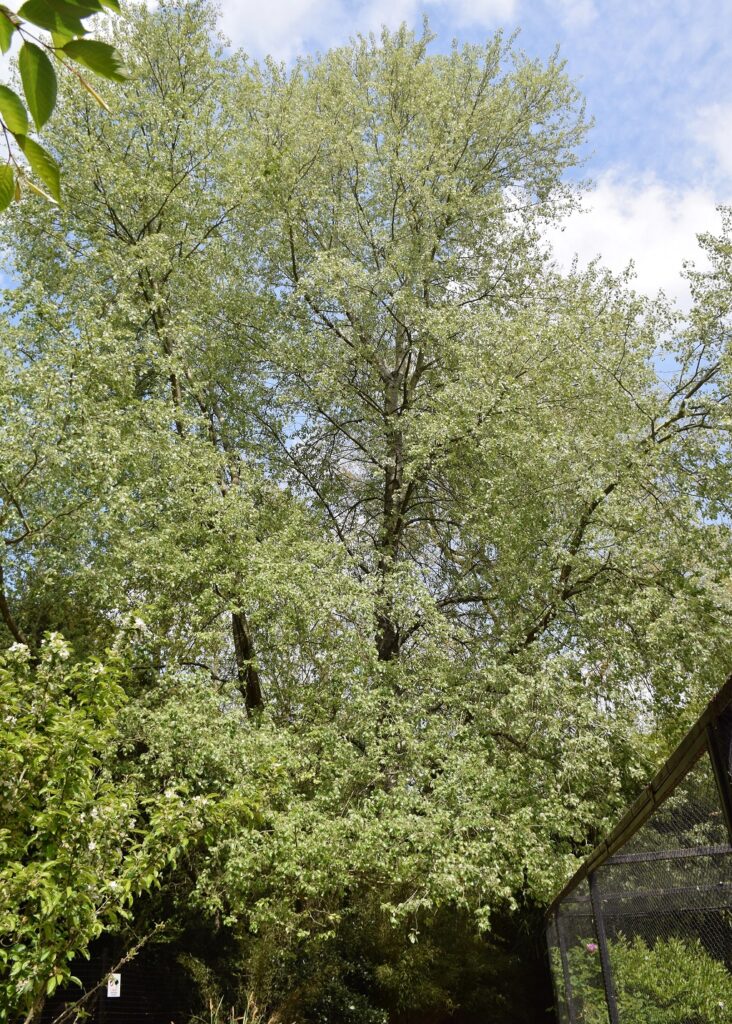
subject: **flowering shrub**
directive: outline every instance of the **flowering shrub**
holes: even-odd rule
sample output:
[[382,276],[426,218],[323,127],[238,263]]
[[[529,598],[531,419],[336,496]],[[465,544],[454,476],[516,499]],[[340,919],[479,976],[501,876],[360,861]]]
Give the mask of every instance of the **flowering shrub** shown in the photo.
[[149,888],[187,842],[189,812],[177,791],[158,799],[145,799],[132,783],[115,781],[110,771],[117,754],[116,720],[125,702],[117,664],[70,663],[70,650],[59,635],[50,635],[34,661],[25,646],[16,644],[0,658],[0,718],[3,740],[0,750],[0,963],[0,1020],[24,1017],[27,1023],[37,1018],[46,997],[71,978],[70,960],[85,951],[90,941],[127,915],[134,897]]
[[[692,1020],[697,1024],[728,1024],[732,1017],[732,976],[724,963],[713,958],[698,939],[686,940],[675,937],[649,945],[640,937],[629,939],[621,935],[608,945],[619,1011],[623,1019],[638,1024],[685,1024]],[[581,941],[569,951],[570,970],[578,1024],[607,1024],[607,1006],[601,980],[598,946],[594,941]]]

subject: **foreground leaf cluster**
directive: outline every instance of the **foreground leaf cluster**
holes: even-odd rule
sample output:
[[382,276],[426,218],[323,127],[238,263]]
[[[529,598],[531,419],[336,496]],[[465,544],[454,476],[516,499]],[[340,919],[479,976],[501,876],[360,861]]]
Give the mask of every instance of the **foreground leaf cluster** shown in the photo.
[[[114,47],[108,42],[89,38],[85,20],[105,11],[121,13],[117,0],[27,0],[16,12],[0,4],[0,52],[7,53],[16,39],[21,39],[17,62],[25,103],[11,87],[0,84],[0,125],[7,149],[7,162],[0,167],[0,213],[21,196],[23,182],[33,192],[58,204],[61,198],[59,166],[54,156],[29,135],[29,112],[37,131],[51,118],[57,99],[56,66],[75,76],[77,82],[107,110],[106,103],[95,89],[79,72],[74,64],[80,64],[108,80],[125,81],[127,73]],[[25,165],[17,159],[21,152],[34,176],[28,178]]]

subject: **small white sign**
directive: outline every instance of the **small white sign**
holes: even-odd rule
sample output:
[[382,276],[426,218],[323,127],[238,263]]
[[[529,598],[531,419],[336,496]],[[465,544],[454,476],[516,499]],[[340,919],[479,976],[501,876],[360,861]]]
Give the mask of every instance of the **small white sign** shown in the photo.
[[107,997],[112,998],[120,997],[121,993],[121,975],[118,973],[109,974],[107,985]]

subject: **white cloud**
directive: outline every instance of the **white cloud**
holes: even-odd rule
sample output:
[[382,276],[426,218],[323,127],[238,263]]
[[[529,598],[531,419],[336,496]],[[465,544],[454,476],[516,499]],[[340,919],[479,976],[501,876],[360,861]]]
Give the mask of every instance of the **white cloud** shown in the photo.
[[699,109],[690,126],[692,137],[710,152],[716,162],[718,172],[726,177],[732,177],[732,102],[711,104]]
[[308,48],[308,44],[314,41],[325,46],[331,45],[342,29],[343,7],[339,0],[226,0],[221,6],[220,28],[235,46],[243,46],[248,52],[258,55],[270,54],[278,59],[287,60]]
[[602,263],[615,272],[623,271],[632,259],[637,276],[635,285],[638,290],[653,294],[660,289],[684,305],[689,303],[688,288],[681,275],[683,261],[690,259],[702,262],[696,235],[706,231],[719,232],[720,220],[716,207],[721,198],[704,187],[676,188],[654,177],[623,177],[617,170],[600,176],[595,187],[584,200],[583,210],[569,216],[563,231],[551,231],[550,239],[561,266],[568,267],[576,253],[582,266],[598,255]]
[[[355,3],[348,0],[223,0],[220,27],[234,44],[257,56],[269,54],[281,60],[288,60],[300,53],[328,47],[344,41],[358,33],[378,32],[383,24],[393,29],[403,22],[418,28],[423,10],[436,16],[456,28],[470,26],[494,28],[504,19],[513,18],[517,9],[517,0],[361,0]],[[560,0],[573,4],[585,5],[593,0]]]

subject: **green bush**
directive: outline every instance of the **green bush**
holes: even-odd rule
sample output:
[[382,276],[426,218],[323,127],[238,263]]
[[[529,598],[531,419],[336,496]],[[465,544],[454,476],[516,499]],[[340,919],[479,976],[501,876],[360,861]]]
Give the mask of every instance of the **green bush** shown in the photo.
[[23,645],[17,644],[0,656],[0,717],[3,739],[0,751],[0,955],[0,1020],[36,1019],[46,998],[71,978],[70,960],[86,952],[89,942],[127,916],[134,897],[150,888],[186,842],[190,814],[178,793],[171,790],[159,798],[146,798],[133,783],[113,778],[113,769],[118,753],[117,721],[125,703],[117,658],[105,666],[97,662],[72,663],[69,647],[58,634],[49,634],[36,657]]
[[[608,947],[618,1005],[622,1020],[638,1024],[726,1024],[732,1019],[732,976],[724,963],[713,958],[706,950],[699,939],[687,940],[675,937],[649,945],[640,937],[629,939],[620,934]],[[568,952],[573,995],[578,1009],[577,1024],[607,1024],[607,1007],[600,977],[599,951],[595,942],[582,940]]]

